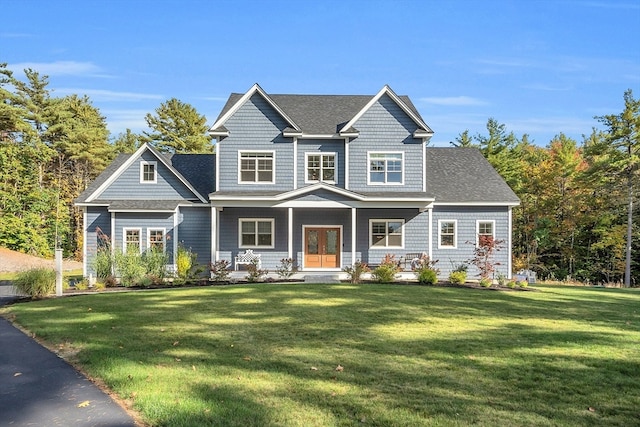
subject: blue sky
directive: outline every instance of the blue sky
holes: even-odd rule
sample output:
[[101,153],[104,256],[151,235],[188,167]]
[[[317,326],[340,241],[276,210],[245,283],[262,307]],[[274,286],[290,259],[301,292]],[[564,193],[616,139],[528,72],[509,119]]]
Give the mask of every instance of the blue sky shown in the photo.
[[144,115],[155,110],[164,101],[174,97],[194,106],[212,124],[231,92],[244,93],[256,82],[268,93],[321,94],[375,94],[387,83],[398,95],[409,95],[434,134],[432,145],[445,146],[467,128],[471,134],[486,134],[486,119],[493,117],[518,136],[527,133],[536,144],[544,146],[560,131],[579,141],[595,127],[601,128],[594,116],[622,112],[624,90],[631,88],[640,99],[640,0],[454,0],[286,1],[252,0],[217,1],[73,0],[0,0],[4,24],[0,30],[0,62],[7,62],[20,78],[25,67],[49,76],[52,95],[87,94],[105,118],[113,136],[129,128],[136,132],[146,130]]

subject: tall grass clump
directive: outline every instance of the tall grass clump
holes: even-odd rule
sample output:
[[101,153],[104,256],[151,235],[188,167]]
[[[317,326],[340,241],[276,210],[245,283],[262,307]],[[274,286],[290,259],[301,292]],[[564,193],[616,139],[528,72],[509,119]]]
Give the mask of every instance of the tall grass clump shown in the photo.
[[33,298],[40,298],[51,294],[55,292],[56,273],[54,269],[40,268],[36,268],[20,272],[14,280],[14,285],[18,291]]
[[395,281],[397,275],[400,271],[399,262],[395,259],[395,255],[391,254],[386,254],[382,260],[380,265],[373,270],[372,275],[373,280],[379,283],[391,283]]

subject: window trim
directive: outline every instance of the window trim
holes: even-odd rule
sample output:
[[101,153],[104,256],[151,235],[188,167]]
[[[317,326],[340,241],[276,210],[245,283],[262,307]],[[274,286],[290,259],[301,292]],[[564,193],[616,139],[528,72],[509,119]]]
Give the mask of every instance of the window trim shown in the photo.
[[[305,171],[304,169],[305,175],[304,182],[308,184],[311,183],[318,183],[322,182],[330,184],[336,184],[338,181],[338,154],[335,152],[306,152],[305,155]],[[308,179],[308,175],[309,167],[308,162],[309,156],[320,156],[320,179],[316,180],[312,180]],[[325,180],[321,178],[323,174],[323,157],[326,156],[331,156],[331,154],[334,158],[334,180]]]
[[[276,179],[276,154],[275,150],[238,150],[238,155],[237,174],[238,184],[243,185],[267,185],[274,184]],[[242,154],[271,154],[271,181],[242,181]],[[255,177],[257,180],[257,169],[253,171],[256,174]]]
[[130,231],[137,231],[138,233],[138,245],[139,253],[142,253],[142,228],[136,227],[123,227],[122,232],[122,252],[126,254],[128,250],[127,239],[127,232]]
[[476,238],[476,246],[480,245],[479,244],[480,228],[480,224],[485,223],[491,223],[492,225],[492,233],[491,235],[495,241],[496,237],[496,231],[495,220],[476,220],[476,228],[475,232]]
[[[458,233],[457,220],[441,219],[438,222],[438,249],[457,249]],[[442,232],[442,223],[453,223],[453,245],[442,245],[442,239],[443,234]],[[450,235],[449,233],[444,235]]]
[[[405,153],[402,151],[367,151],[367,184],[374,186],[395,186],[404,185],[405,173]],[[401,168],[401,177],[400,182],[388,182],[387,177],[388,172],[387,169],[387,159],[385,159],[385,182],[371,182],[371,155],[373,154],[396,155],[400,154]]]
[[[141,160],[140,163],[140,183],[143,184],[156,184],[157,182],[158,169],[157,168],[157,161],[151,161]],[[144,179],[145,175],[144,167],[150,165],[154,166],[153,167],[153,180],[146,180]]]
[[162,231],[162,235],[163,253],[166,252],[167,248],[166,242],[167,240],[166,228],[160,227],[148,227],[147,230],[146,242],[147,244],[146,249],[149,250],[151,249],[151,239],[150,239],[152,230],[153,231]]
[[[271,249],[275,248],[275,218],[238,218],[238,248],[245,249]],[[242,224],[245,222],[254,222],[256,225],[255,231],[256,243],[255,245],[243,245],[242,240]],[[269,222],[271,227],[271,245],[258,245],[258,229],[257,222]]]
[[[374,250],[378,249],[382,250],[395,249],[404,249],[405,245],[405,219],[395,218],[397,219],[383,218],[369,218],[369,248]],[[388,244],[388,222],[400,222],[401,224],[400,231],[401,229],[401,242],[400,246],[391,246]],[[386,244],[383,246],[373,246],[373,223],[378,223],[380,222],[384,222],[387,224],[385,227],[385,236]]]

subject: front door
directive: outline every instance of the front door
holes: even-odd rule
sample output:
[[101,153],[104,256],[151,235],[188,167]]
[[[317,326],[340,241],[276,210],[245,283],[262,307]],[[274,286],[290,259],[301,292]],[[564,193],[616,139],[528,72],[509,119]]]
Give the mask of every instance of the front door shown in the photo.
[[314,227],[312,228],[305,228],[305,257],[304,268],[340,268],[340,229],[333,227]]

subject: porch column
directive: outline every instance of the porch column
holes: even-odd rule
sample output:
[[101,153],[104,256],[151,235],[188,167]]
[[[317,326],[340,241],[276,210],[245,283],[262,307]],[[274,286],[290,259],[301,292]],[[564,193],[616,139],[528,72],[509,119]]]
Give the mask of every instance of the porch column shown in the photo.
[[428,246],[428,251],[429,259],[432,260],[433,258],[432,250],[433,244],[432,232],[433,230],[433,223],[432,214],[433,210],[432,208],[428,208],[428,241],[429,239]]
[[288,258],[293,259],[293,208],[289,207],[288,210]]
[[354,206],[351,209],[351,266],[356,262],[356,237],[357,233],[356,232],[357,228],[356,227],[357,223],[356,218],[357,210]]
[[217,241],[218,227],[217,222],[218,224],[218,210],[216,206],[212,206],[211,211],[211,233],[210,237],[211,245],[211,250],[210,259],[211,263],[215,263],[217,260],[217,252],[218,248]]
[[[113,256],[115,253],[116,233],[116,214],[115,212],[111,212],[111,252]],[[140,238],[142,237],[141,235]]]
[[175,210],[173,216],[173,255],[172,259],[173,263],[173,272],[176,273],[177,271],[177,255],[178,249],[179,233],[178,229],[179,225],[180,213],[180,209],[178,205]]

